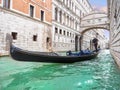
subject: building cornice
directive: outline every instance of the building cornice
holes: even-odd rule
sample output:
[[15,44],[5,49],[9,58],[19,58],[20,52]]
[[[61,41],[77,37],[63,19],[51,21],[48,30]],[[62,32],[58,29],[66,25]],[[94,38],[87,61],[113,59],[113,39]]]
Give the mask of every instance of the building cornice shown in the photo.
[[82,20],[82,21],[86,21],[96,19],[107,18],[109,17],[105,16],[103,17],[99,17],[87,19]]
[[103,14],[107,16],[107,13],[101,12],[92,12],[94,13],[90,13],[86,15],[83,17],[81,18],[84,18],[90,15],[99,14]]

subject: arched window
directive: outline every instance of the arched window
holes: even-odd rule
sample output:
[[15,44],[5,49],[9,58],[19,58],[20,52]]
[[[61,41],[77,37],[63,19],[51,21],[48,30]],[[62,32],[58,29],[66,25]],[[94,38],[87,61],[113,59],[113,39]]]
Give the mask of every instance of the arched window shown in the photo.
[[59,33],[58,32],[58,28],[55,27],[55,34]]
[[50,38],[48,37],[47,36],[46,43],[49,43],[50,42]]
[[67,25],[69,25],[69,16],[67,16]]
[[17,32],[12,32],[12,36],[14,40],[17,40]]
[[37,41],[37,35],[33,35],[33,41]]
[[50,45],[50,38],[48,36],[46,39],[46,48],[49,49]]
[[3,0],[3,7],[9,9],[10,9],[10,0]]
[[67,32],[67,36],[69,36],[69,32]]
[[55,8],[55,19],[57,22],[58,14],[58,10],[59,9]]
[[62,29],[60,29],[59,33],[62,34]]
[[64,30],[64,35],[66,35],[66,32]]
[[62,12],[61,10],[59,14],[60,15],[59,18],[61,24],[62,22]]
[[63,24],[65,24],[66,20],[66,14],[64,12],[64,20]]

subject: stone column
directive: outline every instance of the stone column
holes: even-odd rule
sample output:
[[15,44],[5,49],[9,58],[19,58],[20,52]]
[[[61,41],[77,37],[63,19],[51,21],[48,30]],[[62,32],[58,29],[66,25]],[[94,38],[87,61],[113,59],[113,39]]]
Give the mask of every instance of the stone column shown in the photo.
[[76,31],[76,19],[74,19],[74,28]]
[[53,4],[52,11],[53,11],[52,16],[52,20],[55,20],[55,6]]
[[61,25],[63,21],[63,13],[61,9]]
[[80,36],[78,36],[78,52],[80,49]]
[[70,28],[72,25],[72,18],[70,16]]
[[83,35],[81,35],[80,38],[80,50],[82,50],[83,40]]
[[65,14],[65,25],[67,25],[67,14]]
[[70,15],[69,18],[68,26],[70,26]]

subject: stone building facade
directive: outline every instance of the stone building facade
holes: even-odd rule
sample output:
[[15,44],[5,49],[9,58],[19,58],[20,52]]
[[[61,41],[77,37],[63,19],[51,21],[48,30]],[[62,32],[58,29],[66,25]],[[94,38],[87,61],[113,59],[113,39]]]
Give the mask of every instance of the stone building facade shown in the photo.
[[110,20],[110,47],[111,53],[113,56],[117,64],[120,66],[120,0],[108,0],[108,16]]
[[[21,48],[26,50],[43,51],[52,51],[50,50],[57,51],[64,51],[71,50],[75,51],[80,50],[81,30],[82,30],[81,23],[81,19],[87,15],[93,10],[91,6],[88,1],[89,0],[17,0],[19,1],[13,0],[0,0],[0,36],[1,34],[0,41],[0,55],[3,55],[8,54],[7,45],[5,38],[6,38],[6,33],[10,33],[13,37],[13,43],[17,46]],[[84,36],[83,49],[85,49],[88,47],[90,47],[91,41],[96,34],[96,30],[92,30],[87,32]]]
[[52,39],[53,45],[52,43],[53,47],[53,50],[58,51],[75,50],[80,50],[80,35],[81,37],[80,32],[81,28],[80,26],[81,22],[81,18],[86,14],[88,14],[91,10],[92,12],[92,8],[88,1],[89,0],[53,0],[52,5],[53,6],[52,11],[53,11],[52,18],[52,32],[53,30],[52,35],[53,35]]
[[9,53],[7,52],[6,48],[7,48],[5,39],[6,35],[6,33],[10,33],[13,37],[13,43],[17,46],[26,50],[44,51],[49,51],[51,47],[51,41],[52,37],[51,33],[52,25],[52,9],[51,0],[16,0],[0,0],[0,55],[4,55]]

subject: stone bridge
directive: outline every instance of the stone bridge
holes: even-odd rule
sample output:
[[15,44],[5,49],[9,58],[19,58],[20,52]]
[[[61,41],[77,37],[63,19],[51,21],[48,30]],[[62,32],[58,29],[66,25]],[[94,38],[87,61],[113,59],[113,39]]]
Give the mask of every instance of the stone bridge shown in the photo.
[[[86,31],[98,29],[103,29],[110,30],[109,23],[108,15],[105,13],[97,11],[94,11],[90,13],[89,14],[84,16],[84,17],[81,18],[81,22],[80,26],[81,24],[80,28],[81,26],[80,33],[81,34],[80,38],[76,38],[75,41],[76,42],[75,45],[75,50],[78,51],[76,50],[81,50],[82,48],[83,39],[83,35]],[[79,40],[79,44],[78,42]]]
[[109,26],[109,22],[108,15],[107,14],[102,12],[94,11],[95,12],[91,12],[91,13],[87,15],[82,18],[81,19],[81,32],[80,30],[81,34],[82,34],[89,30],[94,29],[104,29],[109,30],[110,29]]

